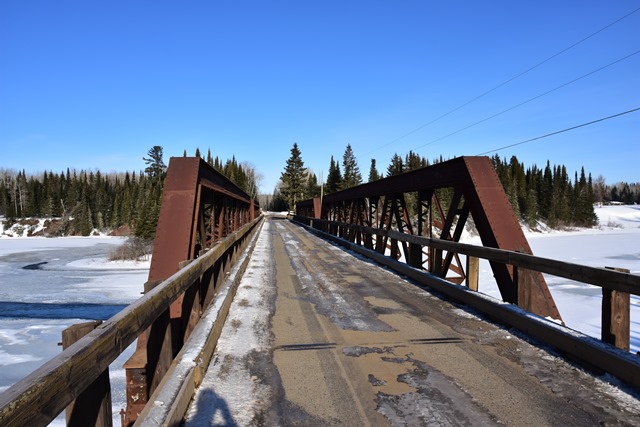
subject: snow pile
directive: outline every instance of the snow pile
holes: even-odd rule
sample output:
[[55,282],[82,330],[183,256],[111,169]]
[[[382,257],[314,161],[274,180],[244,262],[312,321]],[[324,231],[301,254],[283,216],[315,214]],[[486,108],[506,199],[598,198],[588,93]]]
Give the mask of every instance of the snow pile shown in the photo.
[[640,228],[640,205],[623,205],[621,206],[601,206],[594,209],[599,221],[599,227],[602,229],[616,229],[620,228],[625,229],[636,228]]

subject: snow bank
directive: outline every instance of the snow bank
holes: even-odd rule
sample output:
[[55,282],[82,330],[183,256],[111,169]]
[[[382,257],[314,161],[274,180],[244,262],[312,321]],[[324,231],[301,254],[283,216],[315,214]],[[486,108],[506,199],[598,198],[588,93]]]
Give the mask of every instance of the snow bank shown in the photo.
[[624,205],[622,206],[601,206],[594,209],[599,221],[599,227],[602,229],[614,229],[621,228],[623,229],[640,228],[640,205]]

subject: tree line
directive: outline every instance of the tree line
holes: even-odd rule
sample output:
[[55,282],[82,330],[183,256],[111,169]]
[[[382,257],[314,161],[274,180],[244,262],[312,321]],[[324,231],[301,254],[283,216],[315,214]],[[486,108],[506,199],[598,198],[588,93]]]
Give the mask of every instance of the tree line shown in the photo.
[[[88,235],[94,230],[114,230],[124,228],[123,233],[128,234],[130,229],[137,236],[147,239],[154,238],[159,213],[166,169],[163,159],[163,148],[154,145],[143,159],[146,165],[145,171],[108,173],[71,169],[57,173],[50,171],[29,175],[23,170],[0,169],[0,215],[5,217],[5,225],[9,226],[22,218],[58,218],[55,235]],[[260,176],[252,165],[239,162],[234,158],[222,162],[218,157],[212,158],[210,148],[206,158],[201,156],[198,148],[195,153],[252,197],[257,197]]]
[[[532,227],[536,227],[539,221],[544,221],[549,227],[556,228],[567,226],[591,227],[597,224],[597,217],[594,210],[594,204],[615,201],[626,203],[640,203],[640,184],[621,183],[609,186],[600,175],[595,181],[582,168],[579,174],[576,172],[571,176],[564,165],[551,165],[549,160],[544,168],[533,165],[527,167],[514,156],[508,160],[496,156],[492,157],[492,162],[514,211],[521,221]],[[304,167],[300,147],[295,143],[281,175],[280,182],[267,204],[267,209],[279,211],[292,209],[298,201],[346,189],[363,183],[363,178],[351,146],[348,144],[340,162],[331,155],[326,182],[321,190],[316,174]],[[430,161],[411,150],[405,157],[394,153],[384,173],[379,171],[375,159],[371,159],[368,177],[369,182],[445,161],[441,156]]]

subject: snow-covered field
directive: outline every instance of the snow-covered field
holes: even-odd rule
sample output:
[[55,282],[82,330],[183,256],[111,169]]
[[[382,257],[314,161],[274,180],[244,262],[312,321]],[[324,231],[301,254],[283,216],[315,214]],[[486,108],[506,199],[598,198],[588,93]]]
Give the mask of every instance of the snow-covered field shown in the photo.
[[[109,249],[123,242],[121,238],[98,237],[78,238],[26,238],[0,237],[0,392],[60,352],[61,331],[70,325],[88,320],[74,316],[80,306],[90,310],[96,309],[90,303],[99,303],[102,311],[97,310],[95,318],[101,318],[138,298],[148,273],[148,263],[110,263],[105,260]],[[608,206],[595,209],[600,221],[600,227],[588,230],[527,232],[527,237],[535,255],[598,267],[610,266],[630,269],[633,274],[640,274],[640,206]],[[597,338],[600,336],[601,288],[547,276],[547,282],[567,326]],[[112,365],[111,373],[114,419],[114,425],[120,425],[118,411],[125,406],[123,364],[132,352],[131,348]],[[634,352],[640,351],[640,299],[632,295],[631,332],[631,345]],[[480,291],[499,298],[488,263],[481,263]],[[37,318],[25,314],[23,303],[38,303]],[[479,243],[478,238],[467,238],[466,243]],[[51,425],[64,425],[64,421],[59,418]],[[25,271],[24,266],[34,267]]]

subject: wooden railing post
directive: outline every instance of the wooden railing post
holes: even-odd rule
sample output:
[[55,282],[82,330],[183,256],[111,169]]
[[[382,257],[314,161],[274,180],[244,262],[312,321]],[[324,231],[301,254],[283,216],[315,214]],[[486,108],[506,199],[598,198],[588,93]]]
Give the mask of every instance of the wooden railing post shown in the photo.
[[[602,303],[602,319],[601,340],[624,350],[629,351],[630,347],[630,294],[626,292],[616,291],[602,287],[603,296]],[[630,273],[630,270],[622,268],[604,267],[608,269],[625,273]]]
[[479,258],[471,256],[466,256],[466,284],[469,289],[474,291],[478,291],[479,275]]
[[[111,391],[108,368],[76,398],[66,409],[66,422],[68,427],[86,427],[90,426],[103,427],[112,427]],[[62,331],[62,344],[64,350],[100,325],[103,321],[94,321],[73,325]]]

